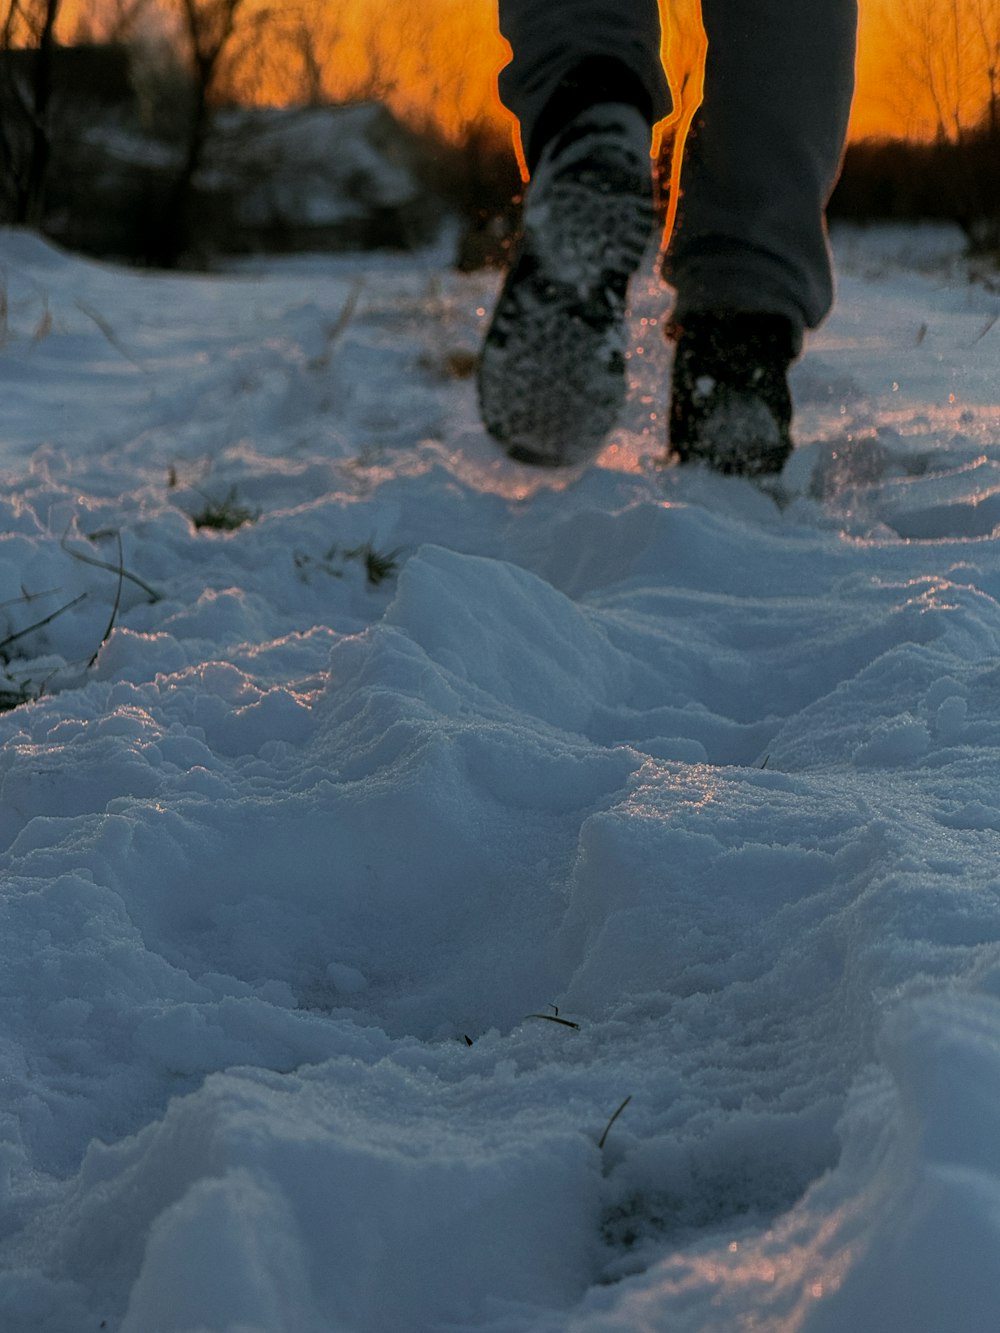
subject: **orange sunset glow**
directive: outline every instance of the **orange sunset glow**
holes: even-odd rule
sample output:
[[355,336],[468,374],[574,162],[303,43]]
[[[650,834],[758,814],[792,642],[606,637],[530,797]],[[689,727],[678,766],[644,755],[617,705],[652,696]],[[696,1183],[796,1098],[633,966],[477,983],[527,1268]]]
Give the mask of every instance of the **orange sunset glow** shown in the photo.
[[[238,30],[224,75],[224,91],[250,102],[279,105],[326,97],[338,100],[376,95],[411,121],[433,123],[456,139],[472,124],[506,122],[495,93],[495,74],[507,56],[497,28],[495,0],[342,0],[334,6],[323,0],[240,0]],[[955,137],[956,125],[972,126],[997,91],[997,68],[1000,64],[1000,0],[861,0],[857,91],[850,137]],[[63,0],[62,39],[113,34],[174,35],[177,29],[177,11],[170,0]],[[690,116],[698,84],[696,66],[702,39],[699,0],[660,0],[664,18],[664,57],[675,88],[684,89],[677,117]]]

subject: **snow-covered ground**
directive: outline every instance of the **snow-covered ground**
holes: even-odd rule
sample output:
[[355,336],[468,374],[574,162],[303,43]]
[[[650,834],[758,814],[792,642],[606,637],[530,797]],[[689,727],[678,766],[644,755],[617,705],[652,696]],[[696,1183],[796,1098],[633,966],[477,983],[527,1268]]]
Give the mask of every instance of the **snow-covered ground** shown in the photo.
[[[440,256],[255,263],[225,278],[168,278],[117,271],[63,256],[23,233],[2,234],[0,637],[7,665],[0,722],[0,1134],[0,1327],[9,1333],[313,1333],[807,1330],[811,1333],[995,1333],[1000,1305],[1000,459],[1000,293],[965,278],[953,234],[880,231],[839,237],[840,304],[794,372],[800,445],[774,497],[745,482],[659,466],[669,357],[658,328],[666,297],[651,275],[640,284],[630,412],[597,467],[570,477],[534,474],[498,457],[478,426],[469,371],[496,279],[452,275]],[[258,516],[229,534],[191,523],[211,500]]]

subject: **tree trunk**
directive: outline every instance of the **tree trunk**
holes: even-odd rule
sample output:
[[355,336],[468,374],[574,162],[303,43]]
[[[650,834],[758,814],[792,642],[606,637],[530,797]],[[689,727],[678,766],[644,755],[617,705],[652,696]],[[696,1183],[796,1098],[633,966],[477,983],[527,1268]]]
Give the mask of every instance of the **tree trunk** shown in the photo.
[[18,202],[16,222],[37,228],[43,220],[45,209],[45,188],[51,154],[51,108],[53,85],[53,58],[55,47],[54,31],[61,0],[46,0],[38,41],[30,94],[31,134],[30,148],[25,175]]

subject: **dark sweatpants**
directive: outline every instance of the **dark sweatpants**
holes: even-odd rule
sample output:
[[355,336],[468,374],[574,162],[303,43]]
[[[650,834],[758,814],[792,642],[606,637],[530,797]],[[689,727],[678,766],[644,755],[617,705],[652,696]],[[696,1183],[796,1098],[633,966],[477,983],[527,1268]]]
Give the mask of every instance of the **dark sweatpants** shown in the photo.
[[[734,308],[785,314],[798,330],[818,324],[832,305],[832,280],[823,212],[839,168],[853,91],[858,0],[701,0],[709,44],[704,101],[688,143],[679,213],[665,272],[677,291],[677,318],[697,309]],[[584,59],[602,54],[625,62],[648,89],[657,120],[669,112],[669,93],[659,57],[660,21],[656,0],[498,0],[501,31],[513,45],[513,59],[500,75],[500,96],[521,122],[523,140],[530,140],[532,126],[560,80]]]

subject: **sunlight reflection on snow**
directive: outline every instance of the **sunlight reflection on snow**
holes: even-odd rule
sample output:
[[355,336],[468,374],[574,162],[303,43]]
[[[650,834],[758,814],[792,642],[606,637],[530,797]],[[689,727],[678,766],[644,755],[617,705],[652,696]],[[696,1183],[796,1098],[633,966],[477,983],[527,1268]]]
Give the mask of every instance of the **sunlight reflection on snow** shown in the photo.
[[505,456],[483,430],[463,432],[454,438],[451,449],[437,441],[425,441],[422,446],[426,456],[434,457],[451,471],[458,480],[481,494],[494,494],[513,501],[524,501],[544,492],[563,492],[585,473],[586,467],[559,469],[535,468],[514,462]]

